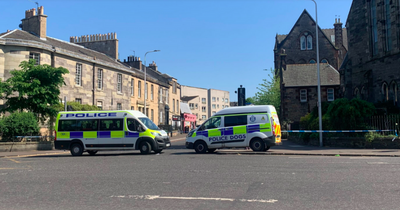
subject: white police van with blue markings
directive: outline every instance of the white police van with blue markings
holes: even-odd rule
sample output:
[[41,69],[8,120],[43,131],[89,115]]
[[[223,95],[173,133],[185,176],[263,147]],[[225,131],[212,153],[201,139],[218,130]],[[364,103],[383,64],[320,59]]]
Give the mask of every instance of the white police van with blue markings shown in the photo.
[[171,146],[170,140],[166,132],[160,129],[145,115],[139,111],[131,110],[119,110],[117,111],[91,111],[69,112],[61,112],[58,114],[55,126],[55,149],[70,150],[72,155],[77,156],[81,155],[85,151],[94,156],[98,151],[105,150],[139,150],[145,154],[152,152],[159,153],[164,149]]
[[193,149],[198,153],[214,152],[217,149],[224,148],[249,147],[254,151],[267,151],[271,146],[280,145],[281,143],[281,136],[279,120],[274,106],[270,105],[261,105],[255,106],[232,107],[226,108],[216,113],[200,126],[188,133],[186,140],[186,148]]

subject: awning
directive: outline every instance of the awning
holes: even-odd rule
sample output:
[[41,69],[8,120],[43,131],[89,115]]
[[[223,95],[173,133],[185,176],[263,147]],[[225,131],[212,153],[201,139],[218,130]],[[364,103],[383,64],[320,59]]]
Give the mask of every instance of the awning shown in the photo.
[[185,121],[194,122],[196,121],[196,115],[192,114],[189,114],[185,113],[184,115],[184,119]]

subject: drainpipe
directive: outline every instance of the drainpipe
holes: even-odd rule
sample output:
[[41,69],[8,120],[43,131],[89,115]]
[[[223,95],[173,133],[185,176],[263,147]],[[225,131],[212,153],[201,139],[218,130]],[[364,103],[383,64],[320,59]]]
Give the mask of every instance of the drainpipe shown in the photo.
[[92,103],[94,107],[95,105],[95,88],[96,90],[95,84],[96,86],[95,77],[95,63],[93,63],[93,79],[91,80],[93,80],[92,84],[93,82],[92,93]]

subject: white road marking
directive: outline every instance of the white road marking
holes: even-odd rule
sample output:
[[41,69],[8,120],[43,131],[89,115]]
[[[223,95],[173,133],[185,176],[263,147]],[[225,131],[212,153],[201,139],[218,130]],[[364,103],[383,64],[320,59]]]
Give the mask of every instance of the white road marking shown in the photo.
[[178,197],[170,196],[150,195],[112,195],[111,198],[129,198],[138,199],[149,200],[162,199],[181,200],[199,200],[218,201],[228,201],[232,202],[236,201],[243,202],[249,202],[268,203],[274,203],[278,201],[279,200],[271,199],[267,200],[259,199],[243,199],[225,198],[221,198],[201,197]]
[[367,164],[388,164],[388,162],[367,162]]

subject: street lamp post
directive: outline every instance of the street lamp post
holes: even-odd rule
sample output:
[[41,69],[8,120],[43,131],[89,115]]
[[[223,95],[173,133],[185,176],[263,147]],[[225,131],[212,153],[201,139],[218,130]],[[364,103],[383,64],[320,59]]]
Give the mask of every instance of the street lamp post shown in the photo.
[[161,50],[151,50],[153,51],[149,51],[145,53],[144,58],[144,87],[145,85],[144,90],[145,90],[144,95],[144,113],[146,116],[146,108],[147,92],[146,77],[146,68],[147,70],[146,63],[146,57],[147,53],[158,52]]
[[317,57],[317,69],[318,93],[318,101],[317,105],[318,107],[319,125],[319,129],[320,147],[324,146],[323,145],[322,130],[322,120],[321,101],[321,96],[320,71],[319,51],[318,34],[318,25],[317,8],[317,4],[315,0],[311,0],[315,3],[316,21],[316,39]]

